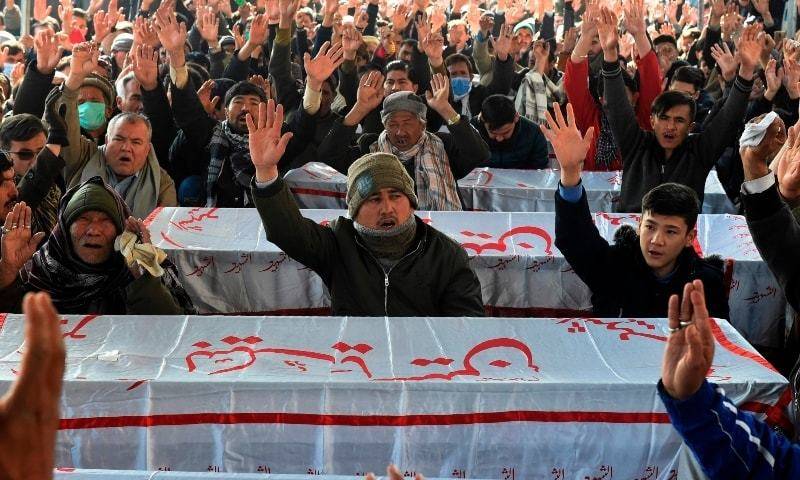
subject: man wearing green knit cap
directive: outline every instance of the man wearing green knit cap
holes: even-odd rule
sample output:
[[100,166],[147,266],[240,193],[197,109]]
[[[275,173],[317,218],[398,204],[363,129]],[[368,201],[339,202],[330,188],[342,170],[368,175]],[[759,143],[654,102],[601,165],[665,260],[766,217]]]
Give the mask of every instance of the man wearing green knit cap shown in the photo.
[[252,186],[252,195],[269,240],[291,257],[319,274],[330,292],[333,315],[358,316],[482,316],[484,312],[479,280],[469,266],[466,252],[455,242],[414,215],[417,202],[413,181],[397,157],[387,153],[374,153],[363,156],[349,167],[347,179],[347,199],[349,218],[339,217],[325,227],[303,217],[283,179],[279,178],[277,166],[291,136],[280,132],[284,112],[271,101],[260,105],[258,119],[247,118],[251,156],[256,172]]

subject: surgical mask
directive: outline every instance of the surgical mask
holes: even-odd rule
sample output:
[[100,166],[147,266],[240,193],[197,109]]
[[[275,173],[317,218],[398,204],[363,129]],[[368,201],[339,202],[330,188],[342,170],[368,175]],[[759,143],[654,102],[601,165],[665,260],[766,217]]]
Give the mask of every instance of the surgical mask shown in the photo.
[[472,84],[470,78],[460,77],[452,77],[451,80],[451,87],[453,95],[456,100],[460,100],[469,94],[471,90]]
[[106,109],[105,103],[97,102],[84,102],[78,106],[79,118],[80,126],[85,129],[91,131],[98,129],[105,123],[106,119],[105,113]]
[[16,65],[16,63],[4,63],[3,69],[3,73],[6,77],[11,78],[12,71],[13,71]]

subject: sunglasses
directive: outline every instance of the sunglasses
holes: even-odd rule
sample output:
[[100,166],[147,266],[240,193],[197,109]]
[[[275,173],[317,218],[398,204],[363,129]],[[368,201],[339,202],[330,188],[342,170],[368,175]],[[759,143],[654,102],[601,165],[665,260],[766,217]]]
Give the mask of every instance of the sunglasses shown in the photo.
[[31,160],[39,154],[41,150],[36,151],[26,150],[22,150],[18,151],[9,151],[6,153],[12,154],[16,154],[20,160],[26,161]]

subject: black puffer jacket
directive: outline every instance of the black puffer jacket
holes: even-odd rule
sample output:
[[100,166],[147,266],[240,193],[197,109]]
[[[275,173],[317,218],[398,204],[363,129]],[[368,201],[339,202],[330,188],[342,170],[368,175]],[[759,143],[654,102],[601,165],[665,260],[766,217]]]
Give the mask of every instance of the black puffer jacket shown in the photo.
[[639,243],[639,236],[631,226],[623,226],[615,233],[614,244],[610,245],[599,233],[592,219],[584,191],[583,197],[576,203],[567,202],[556,192],[556,245],[578,275],[592,291],[593,314],[603,317],[666,318],[669,298],[673,293],[681,295],[685,284],[695,279],[703,280],[709,313],[716,318],[729,318],[729,309],[723,277],[723,263],[719,256],[700,258],[692,248],[685,248],[678,258],[677,269],[667,283],[660,283],[644,260]]

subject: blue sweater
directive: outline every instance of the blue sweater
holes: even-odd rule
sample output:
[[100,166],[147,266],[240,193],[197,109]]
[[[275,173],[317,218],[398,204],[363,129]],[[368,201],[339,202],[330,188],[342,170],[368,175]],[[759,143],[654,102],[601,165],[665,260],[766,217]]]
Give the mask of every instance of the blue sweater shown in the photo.
[[772,431],[769,426],[748,413],[742,412],[724,395],[724,391],[718,386],[705,381],[698,392],[684,401],[675,400],[664,389],[663,384],[659,381],[658,392],[667,409],[671,422],[694,454],[706,474],[711,480],[720,479],[730,480],[741,479],[800,479],[800,446],[794,444],[782,436]]

